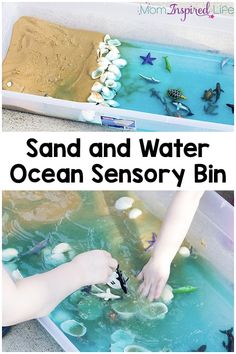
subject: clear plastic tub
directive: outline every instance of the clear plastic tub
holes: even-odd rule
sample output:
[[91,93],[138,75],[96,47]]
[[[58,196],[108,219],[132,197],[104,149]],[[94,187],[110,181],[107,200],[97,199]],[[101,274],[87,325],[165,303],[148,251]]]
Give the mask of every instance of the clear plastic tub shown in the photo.
[[[231,205],[215,192],[209,191],[210,192],[205,192],[188,234],[187,238],[200,255],[207,259],[219,272],[233,284],[233,272],[234,264],[233,249],[234,251],[233,243],[234,227],[233,223],[234,217],[234,209]],[[170,202],[174,192],[136,192],[137,196],[142,199],[148,209],[159,218],[162,219]],[[55,324],[47,317],[46,317],[39,320],[40,322],[65,351],[71,352],[78,351],[78,350]],[[201,246],[201,240],[204,240],[206,247]]]
[[[205,17],[192,16],[184,22],[180,21],[180,17],[164,15],[157,16],[140,16],[137,21],[139,4],[131,3],[74,3],[49,3],[23,2],[21,3],[3,3],[3,59],[6,54],[9,46],[13,25],[22,16],[34,16],[70,27],[88,29],[108,33],[112,30],[113,35],[122,38],[182,46],[190,48],[217,51],[233,56],[233,17],[217,15],[213,22]],[[97,124],[111,124],[111,126],[126,130],[153,131],[233,131],[233,126],[229,125],[177,118],[126,110],[94,106],[94,104],[74,102],[9,91],[2,91],[2,102],[4,107],[26,111],[44,115]],[[112,119],[105,120],[101,117],[108,117]],[[84,112],[90,110],[89,116]],[[119,24],[122,18],[122,26]]]

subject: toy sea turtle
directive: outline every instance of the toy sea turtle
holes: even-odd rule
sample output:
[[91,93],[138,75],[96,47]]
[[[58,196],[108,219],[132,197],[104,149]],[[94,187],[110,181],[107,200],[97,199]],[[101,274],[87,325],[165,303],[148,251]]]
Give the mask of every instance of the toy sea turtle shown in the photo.
[[167,95],[175,101],[179,99],[187,99],[187,97],[185,97],[180,89],[168,89],[167,91]]

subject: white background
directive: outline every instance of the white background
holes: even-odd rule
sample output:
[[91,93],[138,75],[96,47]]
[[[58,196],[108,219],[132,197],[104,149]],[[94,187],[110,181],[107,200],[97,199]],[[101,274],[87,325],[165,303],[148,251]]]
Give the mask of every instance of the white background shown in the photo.
[[[38,133],[30,132],[21,134],[17,133],[3,133],[1,141],[1,150],[3,154],[2,169],[1,177],[3,190],[37,190],[41,189],[54,190],[58,189],[67,190],[154,190],[178,189],[176,177],[172,173],[165,177],[163,184],[157,182],[153,183],[144,182],[140,184],[134,183],[109,183],[105,181],[99,184],[92,181],[95,176],[91,169],[92,165],[98,163],[104,166],[103,171],[109,168],[121,169],[126,168],[132,169],[137,167],[145,170],[149,168],[162,169],[164,168],[180,170],[182,167],[186,170],[181,188],[187,190],[219,190],[234,189],[234,163],[233,165],[235,147],[233,133],[178,133],[174,134],[164,133],[123,133],[118,132],[110,133],[76,133],[72,132],[68,133]],[[26,169],[37,168],[40,170],[47,168],[52,168],[56,171],[61,168],[67,168],[82,169],[84,173],[84,183],[61,183],[57,181],[50,183],[41,182],[33,183],[27,180],[19,185],[10,180],[10,170],[13,165],[18,163],[25,165]],[[175,158],[164,158],[159,155],[152,158],[143,158],[141,153],[139,141],[142,137],[145,140],[152,139],[153,141],[158,138],[161,143],[175,142],[178,137],[184,143],[192,142],[197,143],[210,143],[210,148],[204,149],[202,158],[191,158],[187,157]],[[38,140],[38,146],[42,143],[49,142],[69,144],[76,141],[76,137],[81,139],[81,157],[53,158],[37,157],[31,158],[26,155],[29,150],[25,142],[30,138],[34,138]],[[131,138],[131,158],[115,157],[117,158],[95,158],[90,156],[89,151],[89,147],[93,142],[112,143],[118,144],[126,141],[127,137]],[[216,168],[220,168],[226,171],[227,179],[227,183],[210,183],[206,182],[198,184],[194,183],[194,165],[200,163],[208,165],[211,164]]]

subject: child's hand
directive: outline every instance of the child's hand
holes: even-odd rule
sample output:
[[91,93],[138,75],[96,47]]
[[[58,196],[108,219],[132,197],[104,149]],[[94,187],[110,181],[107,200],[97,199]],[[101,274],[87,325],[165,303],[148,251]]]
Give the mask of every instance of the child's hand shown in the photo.
[[113,259],[110,253],[106,251],[100,250],[94,250],[80,254],[73,259],[72,263],[76,268],[78,279],[81,284],[80,286],[84,286],[98,284],[105,284],[107,281],[109,276],[117,269],[118,263],[115,259]]
[[159,298],[169,277],[170,271],[170,263],[167,259],[163,259],[155,257],[151,257],[147,264],[144,267],[138,276],[138,280],[143,280],[143,281],[138,290],[142,297],[147,297],[151,301],[155,300]]

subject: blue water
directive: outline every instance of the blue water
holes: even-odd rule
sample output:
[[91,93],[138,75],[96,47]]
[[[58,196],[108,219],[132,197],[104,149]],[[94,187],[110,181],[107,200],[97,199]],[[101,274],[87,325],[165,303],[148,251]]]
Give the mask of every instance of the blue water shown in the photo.
[[[41,192],[37,195],[30,191],[27,195],[20,191],[14,199],[14,193],[8,198],[3,197],[3,221],[3,248],[14,247],[20,252],[25,251],[35,243],[39,242],[51,235],[48,248],[43,250],[38,254],[23,258],[15,262],[5,263],[9,270],[17,268],[26,276],[47,271],[58,265],[48,262],[45,254],[56,245],[61,242],[68,242],[74,251],[65,256],[65,261],[69,261],[76,254],[93,249],[100,248],[108,250],[118,259],[122,269],[130,278],[128,295],[124,295],[121,291],[117,290],[117,294],[122,296],[121,302],[128,298],[131,302],[137,302],[139,309],[144,305],[137,294],[137,284],[136,276],[149,257],[144,251],[140,240],[140,236],[154,231],[158,232],[161,223],[145,208],[142,202],[133,195],[135,200],[134,207],[140,208],[143,212],[142,217],[135,220],[130,220],[125,212],[120,213],[115,210],[114,205],[117,198],[126,195],[126,192],[66,192],[63,196],[57,194],[55,198],[52,192]],[[109,314],[114,313],[112,306],[114,302],[101,300],[92,295],[78,291],[66,299],[51,313],[50,317],[60,329],[61,322],[72,319],[81,322],[87,327],[87,333],[81,338],[74,337],[66,334],[69,339],[80,351],[87,352],[111,351],[111,344],[113,351],[123,351],[126,344],[120,344],[115,348],[110,336],[117,330],[122,329],[131,333],[134,337],[134,344],[143,346],[150,351],[188,351],[195,350],[203,344],[207,345],[207,351],[225,352],[221,342],[226,338],[218,330],[233,327],[233,289],[231,284],[225,279],[209,264],[198,255],[185,259],[177,255],[172,265],[170,278],[168,282],[173,288],[188,285],[196,286],[198,290],[193,294],[176,295],[168,307],[168,312],[164,320],[148,320],[137,314],[128,320],[123,319],[118,316],[111,318]],[[57,204],[63,207],[69,200],[74,199],[76,205],[73,210],[70,203],[70,211],[65,212],[64,218],[58,215],[56,220]],[[83,316],[94,306],[98,306],[99,313],[96,319],[86,320]],[[81,309],[81,301],[89,304]],[[34,219],[30,219],[31,212]],[[79,196],[80,202],[75,198]],[[50,216],[51,222],[47,221]],[[73,193],[74,197],[69,197]]]
[[[188,100],[180,100],[190,108],[194,115],[186,117],[186,119],[218,123],[230,125],[234,125],[234,116],[230,108],[226,106],[226,102],[232,104],[234,101],[234,82],[233,78],[234,72],[233,59],[221,70],[220,64],[225,55],[210,52],[193,50],[179,47],[175,47],[136,41],[123,41],[120,48],[121,56],[127,60],[129,64],[122,71],[122,88],[118,94],[116,99],[120,104],[120,108],[158,114],[166,114],[165,110],[161,102],[156,97],[150,97],[150,89],[154,88],[159,91],[162,97],[166,96],[167,89],[178,88],[182,90]],[[208,103],[201,99],[205,90],[210,88],[215,89],[216,82],[220,82],[223,91],[217,103],[218,107],[216,110],[217,115],[210,115],[205,113],[203,107]],[[145,56],[151,51],[151,56],[157,58],[152,65],[146,64],[142,66],[140,56]],[[145,81],[138,76],[139,74],[155,78],[161,81],[159,84],[153,84]],[[163,56],[167,55],[172,69],[171,73],[166,71]],[[172,111],[177,110],[168,97],[169,107]],[[212,101],[214,104],[215,98]]]

